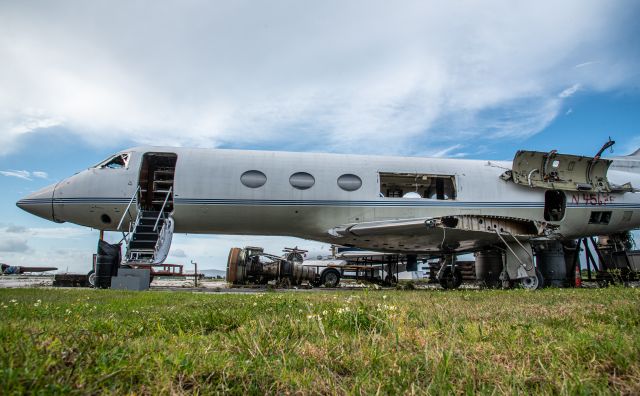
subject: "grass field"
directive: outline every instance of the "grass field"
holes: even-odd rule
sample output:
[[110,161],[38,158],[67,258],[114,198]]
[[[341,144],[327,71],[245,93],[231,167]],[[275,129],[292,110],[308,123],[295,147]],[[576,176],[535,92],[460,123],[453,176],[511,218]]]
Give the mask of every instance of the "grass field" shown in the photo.
[[612,288],[607,289],[522,291],[355,291],[232,295],[179,292],[125,292],[86,290],[0,289],[0,394],[45,393],[126,393],[147,394],[170,393],[336,393],[340,394],[441,393],[551,393],[555,394],[602,393],[640,394],[640,289]]

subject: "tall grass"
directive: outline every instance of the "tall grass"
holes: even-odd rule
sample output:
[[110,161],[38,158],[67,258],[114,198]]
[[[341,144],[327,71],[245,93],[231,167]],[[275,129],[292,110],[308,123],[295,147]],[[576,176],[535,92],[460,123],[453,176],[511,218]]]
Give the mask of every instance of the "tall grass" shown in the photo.
[[493,291],[354,291],[233,295],[178,292],[125,292],[90,290],[60,290],[26,289],[0,290],[0,394],[45,393],[126,393],[147,394],[170,393],[310,393],[367,394],[376,393],[465,394],[548,393],[552,394],[601,393],[640,394],[640,289],[610,288],[593,290]]

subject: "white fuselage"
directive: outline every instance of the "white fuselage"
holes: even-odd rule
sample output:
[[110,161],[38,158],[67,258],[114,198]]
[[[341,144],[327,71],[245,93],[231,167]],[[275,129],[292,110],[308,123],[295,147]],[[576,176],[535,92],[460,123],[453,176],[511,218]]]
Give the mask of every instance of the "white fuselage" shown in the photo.
[[[544,221],[545,191],[522,186],[500,179],[500,175],[512,166],[510,162],[429,158],[383,157],[376,156],[155,147],[141,147],[123,151],[130,154],[127,167],[120,169],[90,168],[20,201],[34,206],[33,213],[57,221],[67,221],[102,230],[114,230],[124,214],[125,218],[123,229],[127,229],[129,218],[124,212],[137,187],[143,153],[175,153],[174,208],[175,232],[186,233],[284,235],[329,242],[334,242],[328,230],[340,225],[381,220],[466,215],[499,216]],[[606,234],[640,227],[640,193],[612,193],[566,192],[566,212],[564,218],[557,223],[559,234],[567,238]],[[452,201],[424,198],[389,198],[380,196],[379,172],[449,175],[455,177],[456,196]],[[640,174],[610,169],[608,177],[612,183],[620,184],[630,182],[635,186],[640,185]],[[258,188],[247,187],[240,180],[244,172],[257,170],[266,176],[266,182]],[[313,175],[314,183],[309,189],[296,189],[290,183],[291,174],[303,172]],[[345,174],[358,176],[362,185],[354,191],[347,191],[338,186],[338,179]],[[590,212],[603,210],[611,211],[611,220],[606,224],[589,224]],[[130,213],[135,219],[135,204]],[[39,201],[45,206],[35,208]]]

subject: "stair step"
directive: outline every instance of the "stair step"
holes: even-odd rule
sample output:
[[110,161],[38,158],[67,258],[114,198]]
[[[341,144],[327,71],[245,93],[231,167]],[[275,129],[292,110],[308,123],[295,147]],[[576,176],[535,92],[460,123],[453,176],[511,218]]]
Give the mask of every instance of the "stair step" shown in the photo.
[[157,232],[160,228],[161,229],[165,222],[161,220],[158,222],[158,226],[155,231],[153,229],[156,223],[156,221],[155,220],[147,223],[140,224],[139,223],[137,228],[136,226],[135,232]]
[[155,244],[158,240],[158,238],[157,237],[149,238],[136,238],[134,235],[134,238],[130,241],[133,243],[146,243]]
[[140,231],[136,230],[133,234],[135,235],[133,236],[153,236],[157,237],[158,236],[158,232],[148,231]]
[[154,255],[155,253],[155,249],[135,248],[133,248],[128,251],[127,255],[136,254],[147,254]]
[[151,220],[155,221],[159,216],[162,221],[164,216],[160,216],[156,215],[157,216],[143,216],[139,219],[144,220]]
[[129,244],[129,250],[134,251],[140,249],[147,249],[152,251],[155,252],[155,246],[157,242],[158,241],[131,241]]
[[158,235],[156,234],[152,234],[150,235],[134,235],[132,239],[133,242],[151,242],[156,243],[158,239]]
[[160,213],[160,211],[145,210],[144,212],[143,210],[141,216],[144,217],[157,217]]

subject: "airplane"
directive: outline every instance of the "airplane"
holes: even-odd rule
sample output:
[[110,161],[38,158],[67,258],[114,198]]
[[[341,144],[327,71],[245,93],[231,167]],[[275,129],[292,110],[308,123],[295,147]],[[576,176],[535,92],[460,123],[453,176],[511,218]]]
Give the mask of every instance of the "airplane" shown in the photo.
[[54,271],[59,268],[53,267],[35,267],[13,266],[6,264],[0,263],[0,274],[7,275],[16,275],[28,273],[43,272]]
[[123,150],[95,165],[19,200],[17,206],[33,214],[58,223],[69,222],[104,231],[122,231],[127,248],[122,264],[161,263],[167,258],[173,233],[290,236],[367,250],[412,255],[441,256],[446,260],[438,276],[444,287],[459,287],[459,274],[455,267],[455,255],[498,248],[504,255],[503,282],[520,282],[525,288],[536,289],[540,284],[540,274],[536,272],[531,244],[547,240],[566,241],[588,236],[612,234],[640,227],[640,192],[632,186],[640,186],[640,150],[628,156],[605,159],[600,155],[615,142],[610,141],[593,157],[556,153],[519,150],[512,161],[479,160],[315,153],[307,153],[143,146]]

